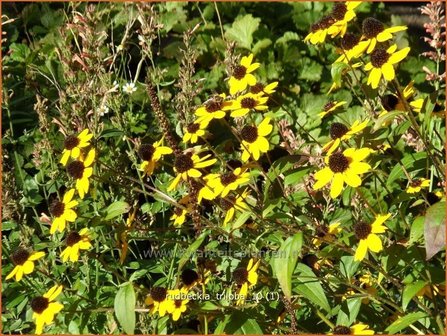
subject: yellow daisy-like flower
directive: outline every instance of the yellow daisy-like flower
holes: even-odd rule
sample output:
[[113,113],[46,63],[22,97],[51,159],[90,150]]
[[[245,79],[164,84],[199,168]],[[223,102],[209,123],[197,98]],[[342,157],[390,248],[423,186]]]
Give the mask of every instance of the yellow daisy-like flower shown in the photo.
[[183,208],[177,207],[174,208],[174,214],[169,218],[174,221],[174,226],[180,226],[184,223],[186,219],[186,215],[191,212],[192,209],[191,198],[188,194],[187,196],[183,197],[178,203],[183,206]]
[[31,302],[31,307],[33,311],[32,318],[36,320],[36,329],[35,333],[39,335],[42,334],[45,325],[50,325],[53,321],[56,314],[60,312],[63,308],[63,304],[53,301],[61,294],[63,287],[61,286],[55,285],[48,291],[42,296],[35,297]]
[[343,37],[346,32],[348,23],[356,17],[354,10],[357,7],[363,2],[360,1],[346,1],[345,3],[339,2],[335,3],[331,13],[331,16],[336,20],[328,29],[328,34],[333,38],[339,35]]
[[363,148],[359,149],[349,148],[342,153],[338,152],[332,154],[325,159],[327,166],[315,174],[316,183],[313,185],[313,189],[316,190],[320,189],[331,182],[330,195],[333,199],[340,195],[343,189],[344,183],[355,188],[361,185],[362,181],[359,175],[366,173],[371,169],[370,165],[361,161],[368,157],[372,150],[368,148]]
[[239,167],[223,175],[217,174],[209,174],[207,177],[207,184],[214,190],[214,194],[217,198],[217,196],[226,197],[230,191],[235,190],[246,183],[250,180],[250,174],[240,167]]
[[56,231],[63,232],[66,226],[66,222],[73,222],[76,220],[77,216],[76,212],[72,208],[78,205],[78,201],[72,200],[76,189],[71,189],[66,192],[62,200],[63,201],[57,200],[52,203],[50,207],[50,212],[55,218],[52,223],[50,230],[50,234],[54,234]]
[[173,301],[173,305],[174,307],[171,313],[173,321],[177,321],[180,318],[181,314],[185,312],[187,308],[187,305],[189,301],[188,296],[188,291],[184,288],[180,289],[170,290],[168,294],[169,298]]
[[235,215],[236,210],[241,211],[248,209],[248,205],[245,202],[245,200],[249,194],[249,190],[245,190],[242,194],[235,196],[230,196],[232,195],[220,199],[220,205],[223,210],[227,212],[226,213],[223,224],[225,225],[233,219]]
[[225,101],[226,96],[225,94],[221,94],[213,97],[204,103],[204,105],[200,107],[195,111],[195,115],[198,117],[195,122],[200,124],[201,129],[205,129],[208,125],[213,119],[221,119],[225,117],[227,111],[232,109],[233,104],[232,100]]
[[374,335],[374,331],[369,329],[369,326],[361,323],[358,323],[349,327],[341,325],[336,326],[330,334],[337,335]]
[[78,192],[81,199],[83,199],[86,193],[88,193],[89,187],[89,179],[93,173],[93,169],[91,166],[95,158],[95,150],[91,149],[88,153],[85,161],[80,155],[79,159],[68,164],[67,169],[69,175],[73,177],[76,181],[76,189]]
[[269,135],[272,131],[273,127],[270,123],[271,118],[267,117],[257,126],[259,127],[247,125],[243,127],[240,133],[240,136],[242,140],[241,149],[243,151],[241,159],[244,162],[248,161],[251,156],[254,160],[258,160],[261,153],[266,153],[269,149],[269,143],[265,136]]
[[203,123],[197,123],[193,122],[195,123],[191,123],[186,127],[184,129],[183,142],[188,143],[189,141],[192,145],[198,142],[199,137],[203,137],[205,134],[205,128]]
[[165,155],[172,154],[173,150],[169,147],[162,145],[163,141],[163,138],[153,144],[143,144],[139,147],[138,152],[139,156],[143,161],[140,166],[139,170],[143,171],[145,175],[151,176],[155,168],[157,162]]
[[331,124],[330,129],[330,136],[333,139],[323,146],[323,151],[326,152],[326,151],[330,154],[337,149],[342,141],[348,140],[356,134],[362,131],[367,125],[369,121],[367,118],[365,121],[361,122],[357,119],[349,129],[346,125],[341,123],[335,122]]
[[265,86],[261,83],[260,84],[259,82],[254,85],[250,87],[250,91],[252,94],[259,95],[270,95],[276,92],[276,90],[275,90],[278,85],[278,82],[273,82]]
[[30,252],[24,248],[20,248],[11,254],[11,260],[15,266],[13,270],[6,276],[5,280],[8,280],[14,277],[16,281],[20,281],[23,277],[25,275],[31,274],[34,270],[34,261],[35,261],[43,257],[46,254],[43,252]]
[[337,20],[330,15],[324,17],[315,23],[311,25],[310,33],[305,37],[304,42],[309,42],[314,45],[322,43],[324,43],[326,38],[328,35],[329,30],[331,27],[336,21]]
[[244,90],[249,86],[252,86],[256,84],[256,79],[252,72],[257,69],[260,65],[260,63],[252,63],[253,59],[253,53],[248,56],[244,56],[241,60],[240,65],[238,65],[233,69],[233,73],[229,80],[230,94],[233,95]]
[[84,228],[79,232],[73,231],[68,234],[66,239],[66,243],[67,247],[62,251],[61,256],[63,262],[69,260],[72,262],[78,261],[80,254],[80,250],[89,250],[92,246],[89,235],[89,228]]
[[[351,59],[357,58],[361,55],[363,50],[364,50],[368,43],[367,41],[360,41],[360,36],[350,33],[346,33],[341,40],[341,49],[337,52],[341,54],[334,62],[334,64],[343,62],[344,63],[349,63]],[[356,65],[352,65],[352,67],[359,67]]]
[[379,20],[369,17],[364,20],[362,24],[363,40],[364,38],[368,43],[365,48],[366,51],[369,55],[374,50],[378,42],[383,42],[388,41],[392,39],[394,33],[406,30],[408,28],[405,26],[398,26],[387,28],[385,29],[384,25]]
[[364,70],[370,72],[368,78],[367,84],[370,85],[373,89],[377,88],[381,78],[383,77],[386,81],[390,81],[395,78],[395,74],[394,65],[398,63],[404,59],[408,54],[411,48],[407,47],[397,51],[397,45],[394,44],[386,50],[381,48],[375,49],[371,54],[370,58],[370,62],[365,65]]
[[93,136],[88,129],[85,129],[77,136],[72,135],[67,137],[64,142],[64,149],[62,153],[62,157],[60,161],[64,166],[66,165],[70,156],[74,159],[77,159],[81,153],[81,149],[86,147],[90,145],[90,141]]
[[196,179],[191,179],[190,182],[197,195],[197,201],[200,205],[202,199],[211,200],[215,199],[217,197],[216,196],[213,190],[208,186],[208,182],[207,182],[212,174],[208,174],[202,178]]
[[173,301],[169,298],[168,294],[168,290],[162,287],[153,287],[150,292],[150,295],[147,296],[145,300],[146,305],[151,306],[149,311],[151,315],[158,313],[161,318],[167,314],[165,313],[172,313],[175,309]]
[[251,110],[263,111],[269,108],[265,105],[268,100],[267,96],[256,94],[250,92],[244,95],[239,96],[233,105],[234,110],[230,113],[231,117],[240,117],[244,116]]
[[[386,111],[382,111],[381,115],[393,110],[402,111],[406,111],[404,103],[397,95],[393,94],[387,94],[381,98],[381,102],[383,107]],[[424,104],[424,99],[420,98],[413,101],[413,97],[415,94],[415,90],[413,86],[414,82],[412,81],[404,88],[403,93],[404,98],[407,100],[410,107],[414,112],[420,113]]]
[[256,262],[251,258],[246,268],[242,267],[236,268],[233,273],[233,279],[240,289],[239,290],[238,297],[236,305],[240,305],[244,304],[248,293],[248,289],[256,285],[258,278],[257,270],[258,270],[260,263],[260,259]]
[[344,101],[339,101],[341,102],[335,101],[331,101],[327,103],[326,103],[323,108],[323,111],[319,112],[318,115],[321,118],[323,118],[333,112],[341,106],[346,104],[348,102]]
[[406,191],[409,194],[419,193],[423,188],[426,188],[430,186],[430,180],[425,178],[420,178],[422,179],[415,179],[411,181]]
[[212,165],[218,160],[214,158],[210,160],[211,154],[206,155],[201,158],[196,154],[188,153],[183,153],[176,156],[174,164],[174,170],[177,174],[177,175],[172,182],[168,188],[168,191],[171,191],[175,189],[181,180],[186,181],[188,177],[197,178],[202,176],[202,173],[198,169],[207,167]]
[[362,300],[362,304],[369,304],[371,295],[373,297],[377,294],[378,290],[374,287],[374,281],[372,275],[369,273],[367,273],[362,275],[359,279],[360,287],[364,288],[369,295],[369,296],[364,297]]
[[373,252],[380,252],[383,248],[381,240],[377,234],[383,233],[388,229],[383,224],[387,219],[391,217],[391,214],[387,214],[385,215],[380,215],[376,216],[375,221],[371,224],[363,222],[357,223],[354,227],[354,232],[357,239],[359,239],[359,244],[356,250],[354,257],[354,261],[360,261],[364,259],[369,249]]
[[317,234],[318,238],[313,239],[313,244],[318,247],[323,243],[330,242],[334,240],[335,236],[336,235],[341,232],[341,228],[340,227],[341,223],[340,222],[337,222],[333,223],[328,226],[319,226],[317,229]]

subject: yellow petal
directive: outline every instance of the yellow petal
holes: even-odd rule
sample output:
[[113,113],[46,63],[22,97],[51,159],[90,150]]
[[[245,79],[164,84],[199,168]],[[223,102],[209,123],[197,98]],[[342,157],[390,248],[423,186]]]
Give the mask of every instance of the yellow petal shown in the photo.
[[355,253],[354,258],[355,261],[360,261],[364,259],[366,255],[368,246],[366,240],[360,240],[360,241]]
[[324,186],[328,184],[331,180],[333,178],[334,174],[330,169],[331,168],[327,167],[323,169],[314,174],[316,180],[317,180],[315,184],[313,185],[313,189],[316,190],[320,189]]
[[410,50],[410,47],[406,47],[394,53],[389,57],[388,62],[389,63],[391,64],[395,64],[403,60],[408,54]]
[[5,279],[6,280],[8,280],[12,278],[16,274],[18,270],[18,266],[15,266],[13,270],[9,273]]
[[343,175],[340,173],[335,173],[333,178],[330,191],[330,195],[332,199],[334,199],[341,194],[343,187],[344,182]]
[[359,176],[354,173],[350,168],[343,173],[344,182],[348,185],[355,188],[361,185],[362,182]]
[[369,234],[366,240],[367,240],[368,247],[371,251],[376,252],[378,252],[382,250],[383,249],[381,240],[380,239],[376,234],[370,233],[372,234]]
[[70,151],[65,149],[63,151],[62,159],[61,157],[60,163],[64,166],[66,166],[67,163],[70,156]]
[[395,73],[393,65],[387,62],[388,63],[383,64],[382,69],[381,67],[383,75],[386,80],[389,81],[393,80],[395,77]]
[[370,73],[368,78],[368,82],[366,83],[370,84],[373,89],[379,88],[378,87],[382,74],[381,70],[377,68],[373,68]]
[[22,265],[24,274],[29,274],[33,272],[34,268],[34,263],[31,261],[28,260]]
[[74,147],[71,151],[71,156],[73,159],[77,159],[80,155],[80,149],[78,147]]

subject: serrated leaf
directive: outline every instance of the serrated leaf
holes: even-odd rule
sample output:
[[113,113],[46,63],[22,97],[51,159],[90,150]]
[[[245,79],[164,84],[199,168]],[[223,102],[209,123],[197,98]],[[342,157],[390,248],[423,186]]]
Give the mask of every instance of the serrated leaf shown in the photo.
[[385,331],[389,334],[395,334],[409,326],[411,324],[427,316],[428,315],[424,312],[414,312],[416,313],[411,313],[400,318],[390,325]]
[[258,18],[254,18],[250,13],[242,17],[238,17],[233,23],[231,27],[227,29],[226,34],[227,38],[236,42],[237,42],[240,47],[250,50],[252,45],[253,39],[253,34],[258,28],[261,20]]
[[408,304],[411,300],[427,283],[428,282],[420,280],[413,283],[406,285],[403,291],[402,300],[402,307],[404,311],[405,311]]
[[294,271],[297,261],[299,255],[301,251],[303,239],[302,231],[298,233],[284,241],[281,246],[273,260],[273,267],[274,271],[285,297],[290,300],[292,293],[292,275]]
[[446,201],[442,201],[435,204],[428,208],[425,216],[424,225],[424,233],[426,252],[426,260],[428,260],[445,247],[445,241],[446,235],[445,231],[446,215],[445,209],[446,205]]
[[300,294],[304,297],[323,309],[328,312],[332,311],[328,302],[327,297],[318,279],[314,273],[306,264],[298,263],[296,270],[298,275],[294,281],[294,290]]
[[130,208],[130,206],[127,202],[121,201],[115,201],[115,202],[108,206],[106,210],[105,209],[106,214],[104,218],[104,220],[109,220],[119,216],[120,215],[128,212]]
[[115,297],[114,306],[115,314],[118,321],[126,334],[134,334],[135,326],[135,309],[136,299],[134,289],[132,283],[127,283],[127,284],[119,288],[117,293]]

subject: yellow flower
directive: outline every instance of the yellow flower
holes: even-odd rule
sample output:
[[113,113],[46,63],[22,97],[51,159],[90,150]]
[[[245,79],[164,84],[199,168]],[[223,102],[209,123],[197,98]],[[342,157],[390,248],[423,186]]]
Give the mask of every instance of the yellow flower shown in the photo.
[[227,196],[229,192],[235,190],[250,180],[250,176],[249,173],[244,171],[240,166],[232,171],[222,175],[218,174],[210,174],[206,177],[208,186],[212,188],[214,192],[215,197],[219,196],[223,197]]
[[189,301],[188,296],[188,291],[184,288],[180,289],[170,290],[168,294],[169,298],[173,301],[173,307],[172,313],[171,311],[173,321],[177,321],[180,318],[181,314],[185,312],[187,308],[187,305]]
[[338,335],[346,335],[344,334],[351,335],[374,335],[374,331],[369,329],[368,330],[369,326],[361,323],[357,324],[350,326],[352,327],[348,327],[340,325],[336,326],[331,334]]
[[150,311],[149,309],[150,314],[158,313],[161,318],[167,313],[171,313],[175,310],[174,303],[168,296],[168,292],[165,288],[161,287],[153,287],[150,292],[150,295],[146,296],[145,303],[150,306]]
[[162,146],[163,138],[153,144],[143,144],[139,147],[138,152],[139,156],[143,161],[140,166],[139,170],[143,171],[145,175],[151,176],[155,168],[157,162],[165,155],[172,154],[173,150],[166,146]]
[[394,44],[386,50],[381,48],[376,48],[371,54],[370,58],[370,62],[364,66],[365,71],[370,71],[368,78],[367,84],[372,86],[373,90],[377,88],[381,78],[383,76],[386,81],[390,81],[394,79],[395,75],[394,64],[396,64],[403,60],[408,54],[410,50],[409,46],[398,51],[397,51],[397,46],[398,45]]
[[322,43],[324,43],[327,36],[330,28],[336,21],[331,15],[329,15],[324,17],[317,22],[313,24],[312,24],[310,33],[305,37],[304,42],[306,42],[310,41],[310,43],[314,45]]
[[430,299],[433,299],[433,293],[435,297],[436,296],[440,295],[444,297],[445,297],[445,284],[435,285],[426,284],[422,289],[417,292],[416,296],[421,297],[425,296]]
[[356,17],[354,10],[357,7],[363,2],[360,1],[346,1],[345,3],[339,2],[334,4],[331,14],[335,21],[328,29],[328,34],[332,37],[330,38],[335,38],[337,35],[344,36],[346,32],[347,28],[347,24]]
[[344,101],[336,102],[338,101],[331,101],[327,103],[326,103],[323,108],[323,111],[318,113],[319,118],[323,118],[334,111],[339,107],[346,104],[348,102]]
[[428,179],[422,178],[420,179],[415,179],[411,181],[406,191],[408,194],[412,194],[420,192],[423,189],[421,188],[426,188],[430,186],[430,180]]
[[211,200],[215,199],[216,197],[213,190],[209,187],[207,182],[210,177],[210,175],[214,175],[212,174],[208,174],[202,178],[196,179],[191,179],[190,182],[197,194],[197,200],[198,204],[200,204],[202,200],[202,199]]
[[261,111],[268,109],[267,105],[265,105],[268,100],[267,96],[260,95],[258,94],[249,93],[239,96],[233,105],[234,110],[230,113],[231,117],[241,117],[246,115],[252,109],[256,110]]
[[240,65],[238,65],[234,68],[233,73],[229,80],[230,94],[233,95],[241,91],[245,90],[248,86],[252,86],[256,84],[256,79],[252,73],[255,70],[260,66],[260,63],[252,63],[253,57],[253,53],[248,56],[244,56],[241,60]]
[[359,278],[360,286],[360,287],[364,288],[369,295],[363,298],[362,301],[363,304],[369,304],[370,300],[369,296],[375,296],[377,293],[377,289],[372,285],[374,285],[374,281],[371,274],[370,273],[366,273]]
[[359,175],[366,173],[371,169],[370,165],[361,161],[368,157],[371,152],[370,148],[362,148],[357,150],[353,148],[348,148],[343,153],[339,152],[334,153],[326,157],[325,161],[328,166],[319,171],[315,175],[316,182],[313,186],[313,189],[316,190],[320,189],[331,182],[330,195],[333,199],[340,195],[342,191],[344,183],[345,183],[354,188],[360,186],[362,182]]
[[241,159],[244,163],[252,156],[255,160],[259,159],[261,153],[266,153],[269,148],[269,142],[265,137],[272,132],[273,127],[270,123],[271,118],[267,117],[257,126],[259,127],[247,125],[243,127],[240,133],[240,136],[242,140],[241,149],[243,151]]
[[259,82],[254,85],[250,87],[250,91],[252,94],[261,95],[270,95],[272,94],[277,91],[275,90],[278,85],[278,82],[273,82],[265,86]]
[[317,229],[317,234],[318,238],[313,239],[313,244],[318,247],[323,243],[328,242],[330,242],[334,240],[335,235],[341,232],[341,228],[340,227],[341,223],[340,222],[337,222],[333,223],[328,226],[319,226]]
[[[382,112],[381,116],[387,112],[395,110],[400,111],[406,111],[404,103],[397,95],[393,94],[387,94],[381,98],[382,107],[386,110]],[[424,98],[413,100],[413,96],[415,95],[415,90],[413,87],[413,81],[412,81],[404,88],[403,93],[405,100],[407,100],[411,108],[415,112],[420,113],[424,104]]]
[[360,261],[364,259],[369,249],[373,252],[380,252],[383,248],[381,240],[377,234],[386,232],[387,227],[383,225],[386,220],[391,217],[391,214],[387,214],[385,215],[377,215],[374,222],[370,224],[363,222],[359,222],[354,226],[354,230],[356,238],[360,240],[360,241],[355,253],[354,258],[355,261]]
[[67,236],[66,241],[66,247],[61,254],[62,261],[65,262],[69,259],[72,263],[78,261],[80,254],[80,250],[89,250],[92,246],[90,242],[89,233],[89,228],[83,228],[79,233],[75,231],[70,232]]
[[349,140],[351,137],[360,132],[366,127],[369,121],[367,118],[365,121],[361,122],[357,119],[351,127],[351,128],[346,127],[344,124],[336,122],[332,123],[330,127],[330,136],[333,139],[323,146],[323,151],[326,152],[326,151],[330,154],[337,149],[341,142],[342,141]]
[[90,141],[93,135],[89,131],[88,129],[85,129],[77,136],[72,135],[67,137],[64,142],[64,148],[60,162],[65,166],[70,156],[74,159],[77,159],[81,153],[81,149],[86,147],[90,145]]
[[11,260],[15,266],[13,270],[7,276],[4,280],[9,280],[15,276],[15,281],[20,281],[24,274],[27,275],[32,273],[34,269],[34,261],[35,261],[43,257],[46,254],[43,252],[31,252],[31,253],[27,250],[23,248],[18,248],[15,252],[11,254]]
[[234,217],[235,213],[236,210],[241,211],[248,209],[248,205],[245,203],[245,199],[246,199],[249,193],[248,190],[246,190],[240,194],[236,196],[228,196],[225,198],[221,198],[220,201],[220,205],[223,210],[227,212],[226,213],[223,224],[225,225],[226,224],[231,221]]
[[78,205],[78,202],[72,199],[74,195],[75,189],[71,189],[67,192],[66,192],[61,202],[60,200],[57,200],[52,203],[50,207],[50,212],[55,218],[52,223],[50,231],[50,234],[54,234],[56,231],[63,232],[66,226],[66,222],[73,222],[76,220],[77,216],[76,212],[72,208]]
[[248,289],[256,285],[258,278],[257,270],[258,270],[260,263],[260,259],[255,263],[253,258],[251,258],[246,268],[242,267],[236,268],[233,273],[233,279],[240,289],[238,294],[238,298],[236,304],[237,305],[242,305],[247,297]]
[[172,182],[168,188],[168,191],[171,191],[176,188],[180,180],[187,181],[188,177],[197,178],[202,176],[202,173],[198,169],[207,167],[212,165],[218,160],[214,158],[206,160],[211,157],[211,153],[201,158],[196,154],[188,153],[183,153],[176,156],[174,164],[174,170],[177,174],[177,175]]
[[89,187],[89,178],[93,173],[93,169],[91,166],[95,158],[95,150],[91,149],[88,153],[85,161],[80,155],[79,160],[73,161],[69,164],[68,164],[67,168],[68,174],[72,176],[76,181],[76,189],[78,192],[81,199],[83,199],[86,193],[88,193]]
[[188,194],[187,196],[183,197],[178,203],[183,206],[183,208],[177,207],[174,208],[174,214],[169,218],[174,221],[174,226],[180,226],[184,223],[186,219],[186,215],[192,210],[191,198]]
[[[341,40],[341,49],[337,51],[341,54],[334,62],[334,64],[343,62],[344,63],[348,63],[352,59],[360,57],[361,54],[365,47],[368,43],[368,41],[360,41],[360,36],[350,33],[346,33]],[[362,63],[359,63],[351,67],[357,67]]]
[[203,123],[191,123],[186,127],[184,129],[183,142],[188,143],[189,141],[192,145],[198,142],[199,137],[203,137],[205,134],[205,128]]
[[392,39],[394,33],[406,30],[408,28],[405,26],[398,26],[387,28],[386,29],[380,21],[376,19],[370,17],[365,19],[362,24],[363,39],[367,39],[368,43],[365,47],[366,52],[369,54],[374,50],[378,42],[383,42],[388,41]]
[[196,271],[187,268],[182,271],[181,276],[181,280],[183,285],[182,288],[186,291],[188,291],[197,284],[201,282],[199,275]]
[[227,111],[231,109],[233,105],[233,101],[225,101],[226,96],[225,94],[221,94],[213,97],[204,103],[204,106],[199,107],[195,112],[195,114],[198,118],[195,122],[200,124],[201,129],[205,129],[208,125],[213,119],[221,119],[225,117]]
[[55,315],[61,311],[63,307],[61,303],[53,301],[61,294],[63,287],[61,286],[55,285],[48,291],[42,296],[35,297],[31,302],[31,307],[33,311],[32,318],[36,320],[36,329],[35,333],[39,335],[42,334],[45,325],[49,325],[53,322]]

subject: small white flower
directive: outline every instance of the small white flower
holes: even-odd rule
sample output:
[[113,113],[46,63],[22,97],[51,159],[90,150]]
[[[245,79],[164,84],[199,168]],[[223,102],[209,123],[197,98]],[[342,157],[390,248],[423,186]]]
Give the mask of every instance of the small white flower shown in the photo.
[[128,94],[131,94],[137,90],[137,88],[136,88],[134,83],[126,83],[123,87],[123,91]]
[[98,109],[98,114],[101,116],[103,116],[109,112],[109,108],[107,106],[103,105]]

